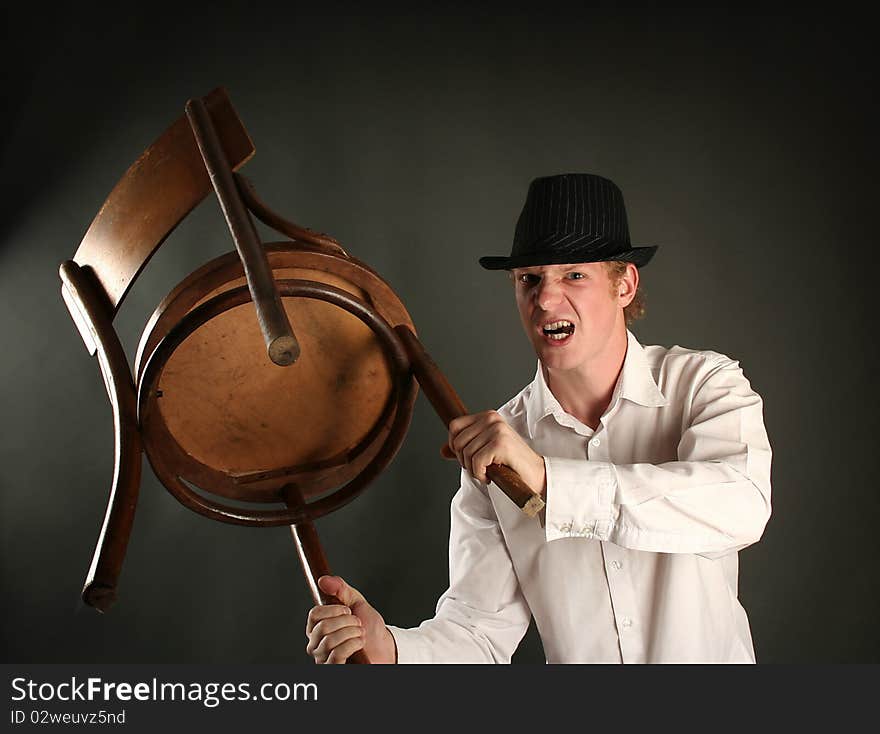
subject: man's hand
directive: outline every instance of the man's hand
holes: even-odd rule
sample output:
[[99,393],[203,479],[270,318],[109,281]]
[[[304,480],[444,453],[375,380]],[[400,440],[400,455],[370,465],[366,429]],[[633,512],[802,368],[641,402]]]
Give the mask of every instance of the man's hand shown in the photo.
[[318,586],[324,593],[336,596],[344,605],[315,606],[309,611],[305,633],[308,639],[306,651],[318,663],[343,664],[356,650],[363,649],[371,663],[396,663],[396,647],[393,637],[387,628],[382,617],[365,599],[362,594],[337,576],[323,576],[318,579]]
[[514,429],[510,427],[496,411],[486,411],[481,413],[459,417],[452,420],[449,425],[448,443],[441,446],[441,454],[446,458],[456,458],[465,470],[480,482],[487,482],[486,469],[491,463],[504,464],[516,471],[528,486],[543,497],[545,493],[546,477],[543,457],[535,452]]

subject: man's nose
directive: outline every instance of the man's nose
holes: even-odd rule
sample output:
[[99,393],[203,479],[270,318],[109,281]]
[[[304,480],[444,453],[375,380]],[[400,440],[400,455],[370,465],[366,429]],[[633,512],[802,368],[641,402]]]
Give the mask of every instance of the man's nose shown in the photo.
[[562,289],[559,281],[546,278],[540,282],[537,289],[536,298],[537,305],[544,310],[548,310],[562,299]]

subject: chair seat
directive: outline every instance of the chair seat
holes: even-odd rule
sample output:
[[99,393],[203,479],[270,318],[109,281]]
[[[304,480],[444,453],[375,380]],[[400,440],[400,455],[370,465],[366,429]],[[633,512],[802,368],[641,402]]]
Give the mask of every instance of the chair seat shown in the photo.
[[[142,427],[146,451],[158,475],[170,473],[207,492],[240,501],[281,502],[279,489],[293,480],[308,501],[356,477],[381,449],[396,412],[393,369],[374,331],[356,316],[330,303],[310,298],[282,297],[282,302],[302,348],[296,364],[281,368],[269,361],[252,302],[248,301],[217,314],[184,339],[167,358],[150,396],[142,398],[156,403]],[[290,243],[276,243],[265,247],[275,280],[315,281],[333,286],[369,305],[392,326],[413,324],[400,301],[379,277],[353,259]],[[218,295],[246,285],[240,260],[233,251],[210,262],[180,283],[155,311],[141,339],[136,367],[140,392],[146,359],[173,327],[196,308]]]

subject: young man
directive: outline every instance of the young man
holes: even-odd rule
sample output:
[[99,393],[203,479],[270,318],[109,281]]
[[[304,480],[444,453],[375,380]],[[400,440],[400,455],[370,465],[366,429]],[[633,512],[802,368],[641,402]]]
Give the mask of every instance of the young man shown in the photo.
[[[540,361],[534,381],[499,410],[461,417],[451,423],[445,455],[457,458],[463,467],[461,488],[453,500],[450,545],[450,587],[439,599],[435,617],[410,630],[388,626],[358,591],[338,577],[323,577],[318,584],[348,606],[313,607],[307,621],[308,652],[318,662],[340,663],[362,647],[373,662],[508,662],[534,615],[548,662],[755,662],[747,615],[737,599],[738,551],[760,538],[770,514],[770,448],[762,418],[762,403],[734,360],[715,352],[641,345],[627,328],[627,312],[638,307],[639,272],[658,248],[631,247],[621,191],[609,180],[593,175],[572,174],[533,180],[517,226],[511,257],[481,257],[483,267],[512,271],[521,320]],[[493,484],[486,485],[485,467],[494,462],[510,466],[547,501],[541,518],[528,518]]]

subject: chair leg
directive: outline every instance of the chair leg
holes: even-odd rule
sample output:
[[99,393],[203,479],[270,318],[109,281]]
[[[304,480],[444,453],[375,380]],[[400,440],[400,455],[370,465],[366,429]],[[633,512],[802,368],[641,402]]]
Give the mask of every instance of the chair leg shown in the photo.
[[[446,426],[455,418],[467,414],[467,410],[459,397],[437,365],[429,355],[416,335],[406,325],[394,327],[409,357],[412,370],[421,388],[438,415]],[[527,517],[535,517],[543,508],[545,503],[539,494],[525,484],[516,472],[502,464],[491,464],[486,471],[488,478],[500,488],[522,511]]]
[[132,527],[140,485],[142,444],[137,421],[136,394],[132,377],[124,351],[111,322],[112,309],[90,269],[79,267],[74,261],[65,261],[60,269],[67,304],[76,308],[78,312],[72,316],[85,326],[95,350],[113,413],[115,437],[115,454],[114,473],[105,516],[82,593],[83,602],[103,612],[107,611],[116,599],[116,591]]
[[[343,603],[334,596],[326,594],[319,589],[317,582],[321,576],[332,574],[312,520],[305,518],[291,526],[291,530],[304,573],[314,601],[316,605],[337,605]],[[288,485],[286,494],[288,506],[294,509],[303,509],[305,517],[307,511],[304,499],[294,485]],[[358,650],[349,657],[347,662],[351,664],[369,664],[370,661],[363,650]]]

